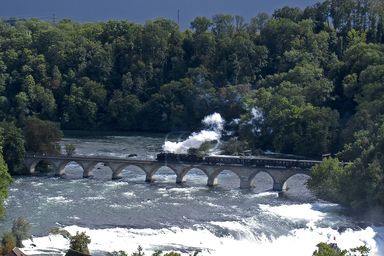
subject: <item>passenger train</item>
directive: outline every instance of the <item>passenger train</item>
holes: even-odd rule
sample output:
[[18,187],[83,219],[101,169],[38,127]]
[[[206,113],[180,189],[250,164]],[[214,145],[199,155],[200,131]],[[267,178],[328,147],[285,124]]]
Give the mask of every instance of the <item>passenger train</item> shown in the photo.
[[267,156],[236,156],[220,155],[202,156],[190,154],[179,154],[162,152],[162,153],[157,154],[156,160],[159,161],[188,163],[190,164],[196,163],[214,165],[241,165],[245,166],[266,167],[299,168],[310,168],[315,165],[322,161],[310,160],[299,159],[283,158],[279,158]]

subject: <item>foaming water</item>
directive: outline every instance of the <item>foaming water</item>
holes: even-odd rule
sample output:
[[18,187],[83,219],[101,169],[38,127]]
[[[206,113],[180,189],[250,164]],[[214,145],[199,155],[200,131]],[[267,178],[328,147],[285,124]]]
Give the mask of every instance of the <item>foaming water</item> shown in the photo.
[[[64,228],[74,235],[78,231],[84,231],[91,237],[92,241],[89,247],[94,256],[105,255],[105,251],[116,250],[121,250],[133,252],[139,244],[145,248],[145,252],[149,255],[157,250],[169,251],[172,250],[177,250],[186,255],[196,250],[201,250],[201,255],[225,256],[234,255],[295,255],[304,256],[311,255],[316,248],[317,243],[329,240],[329,237],[335,237],[338,244],[341,249],[348,249],[362,245],[367,245],[371,250],[371,255],[382,255],[375,239],[376,231],[370,227],[359,231],[347,230],[341,234],[330,228],[302,229],[294,229],[287,235],[275,237],[270,237],[263,233],[255,235],[250,227],[241,222],[212,222],[211,225],[228,230],[228,234],[222,235],[218,235],[209,228],[205,228],[199,225],[189,229],[184,229],[176,227],[159,229],[134,229],[122,228],[100,229],[92,229],[75,226],[68,226]],[[68,241],[60,236],[54,235],[41,237],[32,240],[37,247],[30,246],[31,241],[25,241],[26,248],[23,250],[30,255],[39,255],[44,251],[49,255],[56,253],[61,256],[68,247]],[[46,247],[49,243],[50,247]]]
[[[206,188],[207,176],[202,172],[197,170],[189,173],[186,178],[187,182],[182,185],[175,185],[176,175],[165,168],[156,173],[154,183],[148,184],[144,182],[145,176],[141,170],[124,171],[123,179],[112,182],[110,169],[100,164],[92,179],[82,179],[82,170],[78,165],[73,163],[66,166],[67,175],[63,178],[45,177],[22,177],[16,178],[10,189],[10,195],[6,202],[7,216],[0,224],[0,232],[4,232],[11,227],[13,219],[19,216],[27,217],[32,224],[33,242],[37,247],[31,247],[31,241],[25,241],[27,255],[64,255],[69,245],[63,237],[47,233],[53,227],[61,227],[74,234],[78,231],[85,231],[91,238],[90,249],[93,255],[104,255],[107,251],[122,250],[133,252],[140,244],[146,251],[146,256],[157,250],[169,251],[175,250],[187,255],[197,249],[202,249],[201,255],[219,256],[234,255],[311,255],[319,242],[326,242],[336,239],[340,248],[345,249],[366,244],[371,250],[371,255],[384,256],[384,227],[367,226],[362,228],[351,218],[343,214],[344,209],[337,205],[319,201],[303,186],[307,178],[300,176],[288,180],[289,191],[282,197],[278,193],[270,191],[272,184],[269,176],[262,174],[255,177],[256,188],[249,190],[238,190],[239,180],[232,172],[225,172],[219,175],[219,186],[214,188]],[[145,138],[136,136],[134,140],[129,137],[105,137],[93,139],[65,139],[63,143],[78,144],[78,154],[98,154],[118,152],[121,156],[134,152],[139,153],[137,158],[146,158],[148,152],[139,148],[161,147],[163,142],[162,138]]]

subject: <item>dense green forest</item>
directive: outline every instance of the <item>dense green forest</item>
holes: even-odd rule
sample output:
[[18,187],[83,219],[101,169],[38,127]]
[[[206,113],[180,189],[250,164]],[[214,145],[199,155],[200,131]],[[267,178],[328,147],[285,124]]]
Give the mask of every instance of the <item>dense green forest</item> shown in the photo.
[[[303,9],[287,7],[276,10],[271,16],[265,13],[258,14],[248,22],[239,16],[219,14],[211,18],[197,17],[191,23],[191,28],[182,32],[174,21],[162,19],[149,21],[143,25],[124,21],[113,21],[97,23],[80,23],[64,20],[54,24],[35,19],[0,21],[0,125],[6,131],[4,137],[4,157],[12,173],[17,172],[20,156],[27,150],[36,150],[36,145],[30,137],[36,127],[53,127],[41,119],[59,123],[62,129],[93,130],[152,131],[195,130],[205,115],[217,112],[224,117],[239,146],[314,157],[327,153],[336,154],[341,160],[353,162],[338,172],[343,178],[329,177],[336,174],[327,170],[340,167],[340,163],[321,166],[309,185],[320,195],[348,204],[358,196],[357,205],[384,205],[384,79],[384,3],[379,0],[328,0]],[[367,181],[365,192],[351,186],[347,196],[336,200],[332,193],[339,195],[345,181],[356,182]],[[335,186],[336,191],[321,191],[327,180]],[[43,139],[57,139],[59,134],[52,130],[51,137],[39,135]],[[46,146],[37,150],[54,150]]]

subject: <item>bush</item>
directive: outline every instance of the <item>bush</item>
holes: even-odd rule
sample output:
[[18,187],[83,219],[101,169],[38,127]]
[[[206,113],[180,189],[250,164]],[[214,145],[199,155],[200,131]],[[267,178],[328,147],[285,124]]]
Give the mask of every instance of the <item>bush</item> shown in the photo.
[[221,149],[223,154],[228,155],[238,155],[249,149],[249,146],[247,142],[245,141],[238,140],[237,138],[231,138],[231,139],[221,145]]
[[138,246],[137,251],[133,253],[132,252],[132,256],[143,256],[146,254],[143,252],[143,248],[140,246]]
[[332,244],[322,243],[324,242],[317,244],[318,249],[317,250],[313,252],[313,256],[364,256],[368,256],[370,250],[365,246],[362,246],[351,249],[347,251],[348,250],[341,250],[337,247]]
[[71,156],[75,153],[76,149],[76,146],[73,144],[66,144],[65,147],[65,151],[67,156]]
[[87,236],[85,232],[80,232],[82,233],[76,232],[76,235],[70,237],[70,249],[86,254],[89,254],[88,244],[90,244],[91,240],[89,236]]
[[27,219],[23,218],[24,217],[20,217],[13,221],[12,233],[16,239],[16,246],[21,248],[23,247],[22,240],[28,239],[30,236],[31,225],[30,224]]
[[1,251],[1,255],[6,255],[11,252],[14,247],[16,247],[16,238],[12,232],[8,232],[4,234],[2,238],[1,245],[2,245],[1,248],[0,253]]

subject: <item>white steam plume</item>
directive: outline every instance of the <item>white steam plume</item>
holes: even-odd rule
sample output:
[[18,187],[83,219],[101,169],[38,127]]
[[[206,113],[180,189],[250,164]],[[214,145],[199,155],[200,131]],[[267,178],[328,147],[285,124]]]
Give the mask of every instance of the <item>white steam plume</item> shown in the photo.
[[222,131],[225,122],[224,120],[219,113],[215,113],[205,117],[202,122],[205,125],[209,128],[210,128],[216,131]]
[[215,113],[205,117],[202,122],[202,123],[208,128],[197,133],[193,133],[185,140],[181,142],[176,142],[166,141],[162,147],[165,152],[180,154],[184,154],[188,153],[188,149],[193,148],[198,148],[205,142],[214,141],[218,141],[221,137],[221,135],[225,122],[219,113]]

